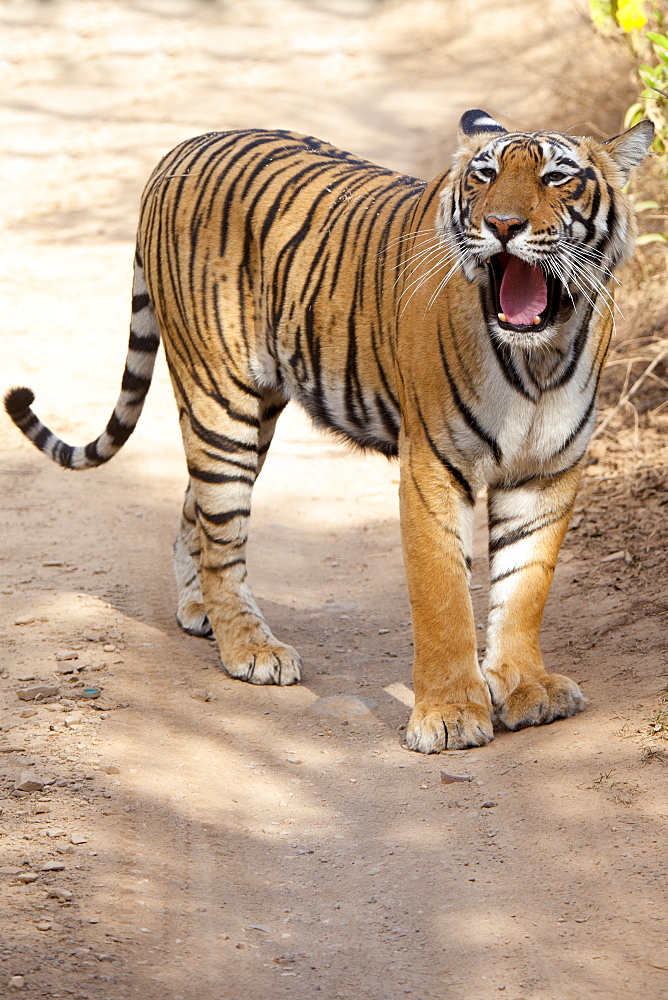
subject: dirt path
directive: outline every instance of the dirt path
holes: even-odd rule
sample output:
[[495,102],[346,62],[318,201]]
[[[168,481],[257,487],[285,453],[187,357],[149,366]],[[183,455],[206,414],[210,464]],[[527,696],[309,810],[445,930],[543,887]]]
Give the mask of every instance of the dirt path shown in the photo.
[[[665,635],[642,603],[657,591],[659,566],[629,604],[624,559],[592,563],[574,531],[558,569],[543,636],[550,666],[570,671],[591,698],[585,714],[546,728],[499,734],[489,748],[425,758],[401,748],[410,697],[411,635],[397,527],[396,467],[379,458],[356,455],[312,431],[296,411],[284,415],[254,499],[250,576],[276,634],[300,648],[307,667],[299,689],[252,688],[224,677],[210,643],[181,634],[175,623],[170,551],[186,475],[170,388],[162,362],[137,433],[109,467],[74,477],[42,461],[5,420],[0,423],[1,475],[0,652],[0,994],[103,1000],[247,1000],[266,997],[455,1000],[668,997],[665,767],[641,764],[642,734],[666,680]],[[601,54],[578,7],[564,0],[482,3],[393,2],[72,2],[0,4],[0,34],[4,47],[0,177],[7,228],[1,249],[3,385],[32,384],[39,414],[67,439],[80,444],[99,432],[114,403],[123,364],[135,214],[141,186],[158,156],[186,134],[256,123],[310,131],[387,164],[421,174],[435,171],[450,151],[456,118],[468,107],[482,106],[512,125],[566,127],[588,120],[611,135],[629,95],[599,79]],[[473,575],[477,621],[484,621],[486,594],[484,535],[480,533]],[[16,691],[35,684],[56,684],[59,693],[41,702],[19,701]],[[591,481],[583,521],[601,516],[600,497]],[[45,787],[17,795],[13,787],[24,772]],[[442,784],[441,771],[465,775],[470,781]]]

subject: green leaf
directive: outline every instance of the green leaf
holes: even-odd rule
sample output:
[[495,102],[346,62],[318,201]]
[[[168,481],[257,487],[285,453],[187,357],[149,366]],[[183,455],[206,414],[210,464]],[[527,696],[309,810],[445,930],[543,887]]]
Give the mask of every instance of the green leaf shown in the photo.
[[646,37],[650,39],[654,44],[664,49],[668,49],[668,36],[661,34],[653,32],[647,32]]
[[660,80],[657,75],[654,68],[642,66],[638,68],[638,73],[644,83],[651,87],[654,87],[660,84]]

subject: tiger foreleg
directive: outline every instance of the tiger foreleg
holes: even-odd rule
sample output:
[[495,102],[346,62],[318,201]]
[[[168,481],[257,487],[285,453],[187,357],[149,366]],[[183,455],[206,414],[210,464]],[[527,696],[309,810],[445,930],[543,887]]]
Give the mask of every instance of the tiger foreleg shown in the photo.
[[401,447],[401,481],[400,492],[402,539],[412,613],[414,640],[414,660],[413,671],[415,707],[408,724],[406,737],[408,748],[424,753],[483,745],[493,738],[489,692],[478,664],[474,619],[468,586],[474,501],[432,450],[411,448],[409,441]]
[[575,682],[561,674],[547,674],[539,646],[539,634],[543,613],[559,550],[568,525],[580,475],[578,466],[550,479],[536,479],[518,488],[490,490],[488,502],[490,535],[490,603],[486,653],[483,668],[498,718],[510,729],[551,722],[558,718],[571,716],[584,708],[586,699]]

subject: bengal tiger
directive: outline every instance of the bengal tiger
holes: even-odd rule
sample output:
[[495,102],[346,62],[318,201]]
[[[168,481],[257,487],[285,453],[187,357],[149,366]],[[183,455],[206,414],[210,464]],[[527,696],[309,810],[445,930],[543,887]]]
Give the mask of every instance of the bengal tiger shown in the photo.
[[[414,708],[405,733],[408,748],[424,753],[483,745],[492,740],[494,718],[512,730],[572,716],[587,702],[574,680],[546,671],[538,644],[541,620],[559,549],[572,511],[585,450],[595,417],[597,389],[613,326],[613,271],[634,249],[634,215],[623,188],[631,168],[645,158],[654,133],[648,120],[606,142],[554,132],[510,132],[481,109],[464,113],[452,166],[429,183],[370,163],[316,139],[286,131],[246,130],[210,133],[184,142],[161,160],[143,193],[135,259],[130,340],[120,396],[104,433],[83,448],[64,444],[32,413],[33,391],[16,387],[4,400],[10,417],[40,450],[62,466],[78,470],[105,463],[123,446],[139,420],[160,340],[164,341],[190,476],[174,550],[179,625],[189,633],[215,636],[227,674],[255,684],[291,684],[300,680],[301,657],[270,632],[247,582],[246,551],[252,487],[265,459],[279,415],[290,398],[301,404],[314,421],[360,446],[399,458],[401,531],[414,633]],[[487,490],[491,587],[486,654],[480,667],[469,587],[474,500],[483,487]]]

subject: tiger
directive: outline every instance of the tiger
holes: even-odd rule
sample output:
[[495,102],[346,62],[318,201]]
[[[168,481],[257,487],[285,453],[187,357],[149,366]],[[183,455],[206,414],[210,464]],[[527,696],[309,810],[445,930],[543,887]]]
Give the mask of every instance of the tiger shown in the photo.
[[[142,195],[134,267],[130,336],[120,395],[103,434],[83,447],[68,446],[33,413],[34,393],[23,386],[6,394],[9,416],[38,449],[67,469],[86,469],[106,462],[125,444],[140,417],[161,339],[173,385],[189,477],[174,549],[178,623],[188,633],[215,638],[227,674],[253,684],[289,685],[301,680],[300,654],[272,635],[247,579],[246,554],[252,488],[266,458],[280,412],[293,399],[321,426],[359,447],[398,457],[401,538],[412,617],[414,707],[406,728],[406,746],[422,754],[487,745],[499,726],[514,730],[571,716],[583,709],[587,699],[573,679],[546,670],[539,644],[540,623],[560,548],[572,512],[587,443],[595,420],[597,390],[614,323],[614,271],[633,253],[635,230],[633,208],[623,189],[630,172],[648,153],[654,129],[648,120],[604,142],[554,131],[510,131],[481,109],[462,115],[452,163],[430,182],[387,169],[307,135],[259,129],[207,133],[179,144],[155,168]],[[490,588],[486,650],[479,663],[470,588],[474,503],[487,492]]]

